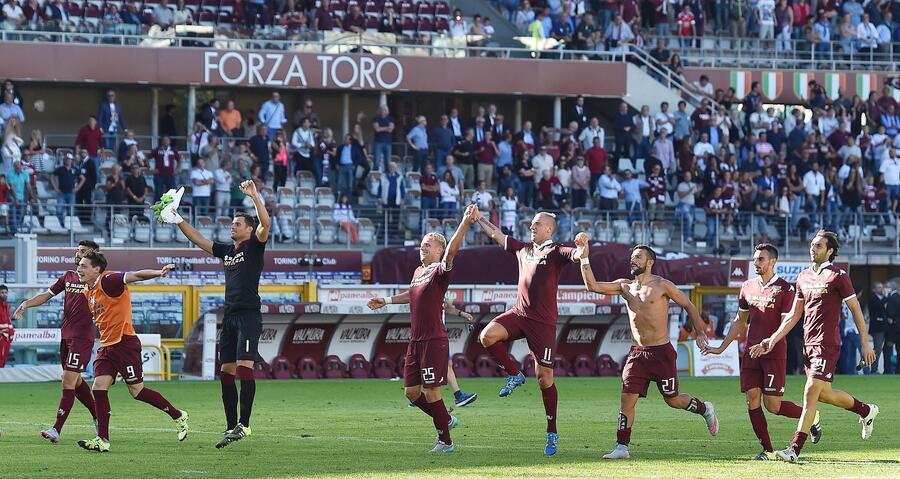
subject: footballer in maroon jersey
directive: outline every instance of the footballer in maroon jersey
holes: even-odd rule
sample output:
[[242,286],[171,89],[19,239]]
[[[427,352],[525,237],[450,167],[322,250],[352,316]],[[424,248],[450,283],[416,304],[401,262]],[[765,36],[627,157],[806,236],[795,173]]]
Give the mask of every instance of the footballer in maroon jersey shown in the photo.
[[[778,342],[768,356],[752,358],[748,349],[773,334],[781,324],[784,317],[790,314],[794,300],[794,286],[774,273],[779,251],[772,244],[762,243],[755,248],[753,264],[758,277],[744,282],[739,293],[738,312],[726,337],[718,347],[707,347],[702,354],[720,354],[749,326],[747,344],[741,362],[740,377],[741,391],[746,394],[749,415],[752,427],[764,450],[754,458],[758,460],[768,460],[774,451],[768,431],[766,419],[761,407],[762,402],[770,413],[796,419],[800,417],[803,408],[796,403],[780,399],[785,390],[787,348],[785,340]],[[811,428],[814,443],[821,437],[821,428],[817,417]]]
[[874,362],[875,356],[869,341],[867,326],[849,276],[846,272],[835,267],[832,262],[837,255],[840,245],[836,233],[822,230],[811,240],[809,252],[813,265],[800,273],[797,279],[795,300],[792,312],[772,335],[751,348],[751,357],[757,358],[771,353],[805,313],[804,328],[804,352],[807,375],[804,406],[794,438],[786,449],[775,452],[779,459],[797,463],[799,454],[809,434],[817,413],[817,402],[822,402],[843,408],[859,415],[862,426],[862,439],[868,439],[871,435],[875,418],[880,411],[877,405],[864,403],[847,393],[832,388],[836,364],[840,353],[840,338],[838,327],[844,302],[852,314],[861,338],[862,366],[868,366]]
[[368,306],[374,310],[381,308],[388,304],[410,304],[411,335],[404,366],[404,381],[405,393],[409,401],[431,417],[438,434],[438,440],[431,452],[440,453],[453,453],[457,446],[451,441],[450,431],[458,422],[456,418],[449,415],[440,393],[440,386],[447,384],[449,342],[443,319],[444,298],[450,283],[453,261],[471,224],[475,221],[476,205],[470,205],[449,244],[441,234],[432,232],[423,237],[420,247],[420,259],[422,264],[414,273],[409,289],[402,293],[386,298],[376,298],[369,301]]
[[564,267],[572,262],[573,248],[554,243],[552,239],[557,227],[555,214],[538,212],[531,221],[531,241],[527,243],[519,241],[506,235],[479,214],[478,221],[485,233],[508,252],[516,256],[518,264],[518,290],[516,304],[512,309],[495,318],[481,331],[480,342],[489,353],[505,370],[508,375],[506,384],[499,393],[500,397],[508,396],[514,389],[525,383],[525,377],[516,361],[508,353],[506,341],[525,338],[535,359],[535,372],[540,386],[547,419],[547,443],[543,454],[550,456],[556,453],[558,445],[557,418],[558,393],[553,378],[553,359],[556,347],[557,295],[560,275]]
[[[96,425],[95,403],[89,386],[81,377],[91,359],[95,336],[93,318],[84,293],[84,285],[74,271],[65,271],[50,288],[21,303],[14,313],[17,320],[21,319],[28,308],[40,306],[59,294],[65,292],[62,326],[61,327],[62,339],[60,345],[60,358],[63,369],[62,388],[62,396],[57,413],[57,418],[54,426],[42,432],[42,436],[54,444],[59,444],[62,429],[76,398],[86,407],[94,419]],[[99,251],[99,244],[89,240],[80,241],[75,253],[75,265],[79,263],[83,256],[92,251]]]
[[622,279],[612,282],[600,282],[596,281],[589,262],[589,237],[584,233],[579,233],[575,239],[576,249],[574,258],[580,261],[582,277],[587,290],[601,294],[622,296],[628,311],[633,343],[626,360],[622,375],[622,389],[617,429],[617,446],[602,459],[630,459],[628,446],[635,417],[635,408],[639,398],[646,397],[650,382],[655,382],[666,404],[672,408],[681,409],[702,416],[711,435],[718,435],[719,424],[713,404],[679,391],[677,353],[670,340],[668,304],[671,299],[686,311],[697,332],[696,345],[703,350],[707,345],[707,339],[703,329],[703,321],[695,306],[672,282],[653,274],[651,270],[656,260],[656,254],[648,245],[637,245],[633,247],[630,259],[630,268],[633,280]]

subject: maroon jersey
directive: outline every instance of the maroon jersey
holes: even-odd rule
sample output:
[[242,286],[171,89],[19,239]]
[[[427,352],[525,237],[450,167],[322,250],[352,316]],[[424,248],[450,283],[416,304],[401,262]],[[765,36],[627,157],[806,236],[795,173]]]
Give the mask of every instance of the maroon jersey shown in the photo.
[[[745,281],[740,290],[738,306],[740,311],[749,311],[749,329],[747,339],[747,352],[750,347],[771,336],[779,327],[782,321],[782,316],[790,313],[793,305],[795,292],[794,287],[784,279],[776,275],[767,284],[763,285],[760,277]],[[777,343],[766,357],[774,359],[787,359],[786,341],[782,340]]]
[[444,297],[449,286],[451,273],[445,266],[443,262],[436,262],[425,266],[421,266],[416,269],[409,291],[410,297],[411,341],[420,341],[434,339],[447,339],[447,334],[443,322],[443,311]]
[[521,242],[511,237],[507,236],[505,240],[505,250],[517,256],[519,273],[517,301],[512,311],[519,315],[545,324],[556,325],[558,313],[557,304],[557,297],[560,274],[565,266],[572,262],[572,255],[575,248],[562,246],[549,240],[541,245]]
[[812,346],[840,346],[841,342],[839,327],[843,302],[856,296],[855,292],[848,274],[826,261],[817,273],[811,267],[804,270],[799,274],[796,282],[797,298],[805,301],[804,340],[805,345]]
[[94,341],[94,335],[93,318],[84,293],[85,286],[74,271],[66,271],[48,290],[54,297],[65,290],[62,330],[62,339],[82,339]]

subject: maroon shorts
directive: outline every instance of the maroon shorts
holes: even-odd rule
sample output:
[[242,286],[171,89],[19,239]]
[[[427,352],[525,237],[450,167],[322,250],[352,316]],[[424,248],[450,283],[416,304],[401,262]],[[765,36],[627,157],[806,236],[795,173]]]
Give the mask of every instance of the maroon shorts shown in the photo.
[[84,373],[91,358],[94,342],[93,340],[77,339],[62,339],[60,343],[60,359],[63,370],[79,373]]
[[840,356],[840,346],[808,345],[804,345],[804,363],[808,377],[828,382],[832,382]]
[[404,387],[412,387],[421,385],[427,388],[436,388],[447,384],[447,379],[449,348],[449,342],[447,338],[418,341],[409,341],[404,367]]
[[143,382],[142,357],[142,350],[140,341],[137,336],[124,336],[119,343],[109,346],[103,346],[99,348],[94,364],[94,377],[109,375],[115,380],[117,373],[121,375],[126,384],[135,384]]
[[744,392],[756,388],[761,389],[764,395],[775,396],[783,396],[786,379],[786,359],[773,359],[765,357],[751,358],[749,352],[745,352],[741,363],[740,376],[741,391]]
[[650,381],[655,381],[660,392],[663,396],[673,397],[679,395],[678,388],[677,353],[673,346],[669,343],[661,345],[644,347],[640,346],[632,346],[625,363],[622,375],[623,388],[622,393],[637,394],[641,397],[646,397]]
[[508,340],[526,339],[530,350],[541,366],[552,367],[556,347],[556,325],[551,325],[533,320],[519,315],[510,310],[496,317],[493,321],[503,326],[508,331]]

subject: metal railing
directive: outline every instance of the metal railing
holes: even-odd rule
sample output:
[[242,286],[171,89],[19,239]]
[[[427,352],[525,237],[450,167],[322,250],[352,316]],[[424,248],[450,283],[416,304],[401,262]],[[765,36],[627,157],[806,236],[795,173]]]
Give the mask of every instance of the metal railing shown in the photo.
[[875,51],[858,52],[853,42],[846,52],[848,44],[839,40],[834,40],[816,45],[807,40],[787,39],[774,39],[762,40],[758,38],[711,36],[690,37],[664,36],[668,48],[679,53],[686,65],[719,68],[729,68],[733,67],[805,70],[875,70],[893,72],[900,71],[897,60],[900,55],[900,44],[896,43],[883,44]]

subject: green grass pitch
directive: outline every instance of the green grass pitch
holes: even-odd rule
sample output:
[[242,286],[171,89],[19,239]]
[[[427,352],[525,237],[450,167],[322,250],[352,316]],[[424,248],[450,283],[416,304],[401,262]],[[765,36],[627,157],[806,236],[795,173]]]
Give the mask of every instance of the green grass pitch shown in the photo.
[[[614,446],[620,384],[617,378],[558,379],[560,451],[554,458],[543,457],[545,419],[536,381],[531,378],[509,398],[497,398],[502,379],[462,379],[463,389],[480,394],[477,402],[454,411],[462,423],[452,434],[460,449],[453,455],[436,457],[428,453],[436,437],[430,419],[417,409],[407,408],[400,383],[380,380],[258,381],[251,438],[217,451],[214,446],[224,428],[218,382],[148,383],[190,414],[191,435],[179,444],[170,418],[146,404],[132,400],[123,384],[112,387],[111,453],[101,455],[78,449],[76,440],[95,436],[87,413],[77,400],[58,446],[42,440],[38,431],[52,424],[59,399],[59,384],[0,384],[0,477],[7,478],[267,478],[345,477],[402,478],[437,477],[618,478],[646,477],[707,478],[900,478],[900,377],[840,377],[835,385],[881,407],[872,438],[863,443],[855,414],[823,404],[824,438],[818,446],[808,442],[799,465],[749,460],[761,450],[751,429],[737,378],[681,378],[681,391],[715,402],[722,429],[717,437],[710,437],[700,416],[668,408],[652,385],[649,397],[639,402],[632,440],[632,460],[612,463],[599,459]],[[783,447],[790,440],[797,421],[766,414],[775,447]],[[798,401],[801,393],[803,377],[791,377],[788,382],[786,399]]]

